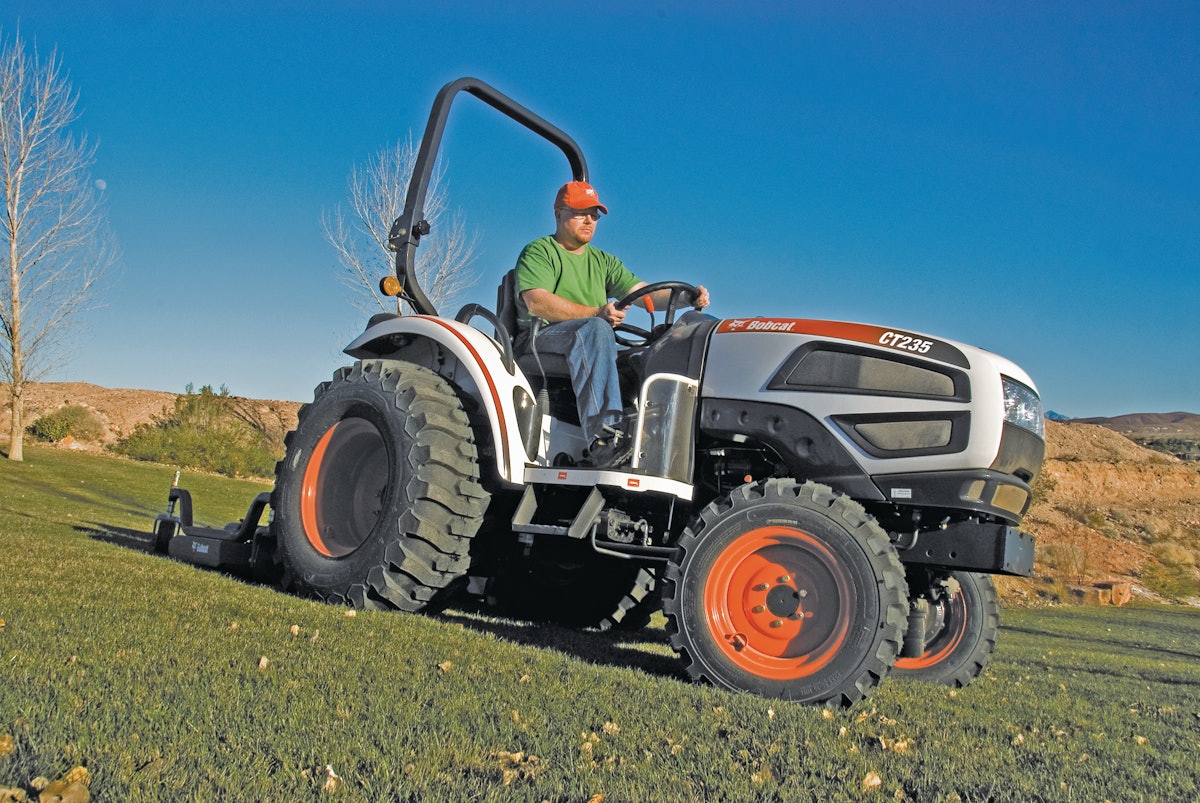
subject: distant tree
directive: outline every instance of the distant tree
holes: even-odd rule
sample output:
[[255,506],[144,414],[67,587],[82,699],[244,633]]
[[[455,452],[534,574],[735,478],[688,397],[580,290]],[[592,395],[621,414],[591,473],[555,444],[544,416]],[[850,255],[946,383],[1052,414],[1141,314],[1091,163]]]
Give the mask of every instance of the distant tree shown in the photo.
[[[335,250],[342,270],[341,279],[353,293],[355,307],[366,314],[382,311],[401,312],[400,300],[380,295],[378,281],[394,271],[394,255],[388,244],[391,225],[403,211],[407,191],[417,155],[411,140],[405,140],[380,150],[367,163],[354,166],[348,178],[348,212],[340,205],[322,220],[325,237]],[[431,179],[423,215],[432,225],[432,233],[424,237],[418,250],[417,269],[422,289],[436,307],[447,305],[477,281],[479,275],[469,270],[476,257],[477,235],[468,235],[461,213],[449,213],[444,173],[439,169]]]
[[77,117],[77,98],[55,52],[42,61],[35,50],[29,54],[19,33],[11,40],[3,39],[0,48],[0,187],[4,204],[0,222],[0,268],[4,273],[0,286],[0,375],[11,386],[11,425],[8,459],[23,460],[23,395],[26,383],[36,381],[57,363],[68,323],[82,310],[116,257],[101,196],[88,173],[96,150],[82,135],[77,138],[68,130]]

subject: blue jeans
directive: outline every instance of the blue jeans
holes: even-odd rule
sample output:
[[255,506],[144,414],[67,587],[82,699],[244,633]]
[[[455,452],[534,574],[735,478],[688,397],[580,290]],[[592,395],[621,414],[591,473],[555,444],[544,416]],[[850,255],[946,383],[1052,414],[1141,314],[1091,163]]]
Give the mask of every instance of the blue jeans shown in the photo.
[[[617,349],[611,324],[604,319],[593,317],[560,322],[542,326],[536,335],[536,349],[541,354],[553,353],[564,356],[568,364],[582,430],[586,438],[592,439],[601,433],[603,425],[615,423],[620,419],[623,408],[616,362]],[[525,351],[533,351],[531,345]]]

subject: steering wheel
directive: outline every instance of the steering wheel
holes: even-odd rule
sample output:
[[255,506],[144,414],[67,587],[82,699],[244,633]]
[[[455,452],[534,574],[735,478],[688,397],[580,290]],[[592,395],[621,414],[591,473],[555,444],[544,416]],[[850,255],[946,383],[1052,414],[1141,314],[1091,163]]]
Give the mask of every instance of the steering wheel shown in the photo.
[[[664,323],[649,330],[623,322],[614,327],[616,341],[623,346],[632,347],[644,346],[662,337],[674,322],[679,302],[684,296],[689,296],[693,301],[701,295],[699,289],[691,284],[680,281],[663,281],[645,285],[631,292],[617,302],[615,306],[620,310],[624,310],[641,298],[662,290],[671,290],[666,307]],[[621,334],[632,335],[640,339],[636,341]],[[650,311],[652,322],[654,313]]]

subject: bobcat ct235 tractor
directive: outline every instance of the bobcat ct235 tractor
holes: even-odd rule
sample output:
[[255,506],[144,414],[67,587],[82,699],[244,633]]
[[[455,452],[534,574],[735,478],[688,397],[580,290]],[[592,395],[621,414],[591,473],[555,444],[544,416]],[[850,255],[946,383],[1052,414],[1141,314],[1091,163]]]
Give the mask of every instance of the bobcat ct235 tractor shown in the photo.
[[889,673],[962,687],[980,674],[997,641],[999,606],[990,574],[1029,575],[1035,541],[1019,529],[1045,452],[1042,406],[1033,382],[1017,364],[977,348],[889,326],[780,317],[718,319],[687,308],[696,288],[676,281],[654,283],[621,300],[622,307],[651,292],[668,289],[671,301],[642,328],[628,320],[616,332],[634,450],[627,468],[589,468],[565,364],[546,355],[514,355],[515,287],[511,271],[501,284],[495,309],[472,303],[452,317],[441,316],[422,291],[414,267],[420,238],[431,235],[422,208],[452,100],[464,90],[553,144],[566,156],[573,180],[589,179],[583,152],[566,133],[481,81],[465,78],[443,86],[432,108],[402,213],[390,232],[397,272],[380,285],[407,302],[414,314],[377,316],[344,351],[356,360],[318,388],[287,439],[274,490],[257,498],[244,519],[221,530],[194,526],[188,492],[172,488],[169,511],[155,523],[156,547],[184,560],[262,578],[334,603],[369,609],[437,610],[461,593],[517,618],[583,627],[641,627],[661,608],[671,643],[692,678],[772,697],[837,706],[858,702]]

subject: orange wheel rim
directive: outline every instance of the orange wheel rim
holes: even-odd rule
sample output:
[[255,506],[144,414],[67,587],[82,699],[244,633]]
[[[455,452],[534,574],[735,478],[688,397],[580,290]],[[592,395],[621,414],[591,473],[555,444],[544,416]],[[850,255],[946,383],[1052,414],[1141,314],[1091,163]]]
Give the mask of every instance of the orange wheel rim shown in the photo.
[[314,550],[327,557],[341,558],[353,552],[366,542],[379,519],[388,487],[390,472],[386,442],[379,428],[363,417],[347,416],[330,427],[315,445],[301,479],[299,498],[300,521],[306,538]]
[[913,658],[901,658],[896,661],[895,667],[904,670],[917,670],[924,669],[937,665],[948,658],[961,645],[967,630],[967,610],[964,596],[961,591],[952,596],[946,605],[945,623],[942,629],[927,646],[925,651],[921,656]]
[[305,471],[301,486],[300,505],[302,526],[309,543],[321,554],[332,557],[333,553],[325,543],[321,534],[318,504],[321,477],[321,467],[330,442],[338,424],[334,424],[323,436],[314,449]]
[[733,664],[760,677],[775,680],[790,680],[807,677],[829,665],[843,647],[857,613],[853,579],[846,565],[821,540],[798,528],[774,526],[754,529],[729,544],[716,557],[704,588],[703,600],[708,627],[721,652]]

